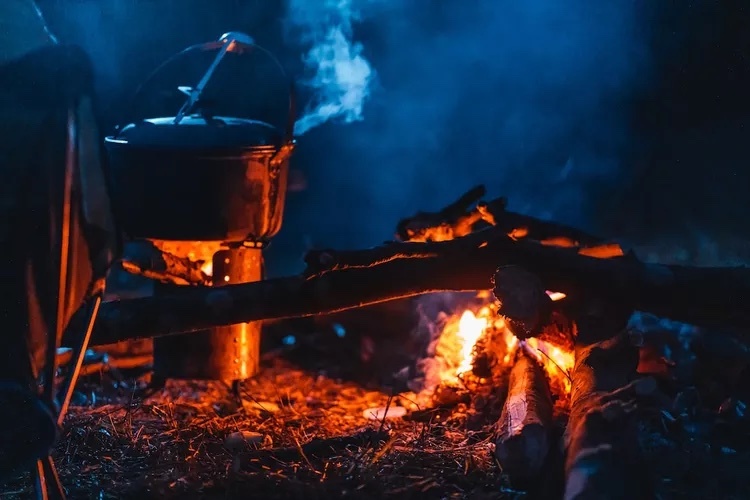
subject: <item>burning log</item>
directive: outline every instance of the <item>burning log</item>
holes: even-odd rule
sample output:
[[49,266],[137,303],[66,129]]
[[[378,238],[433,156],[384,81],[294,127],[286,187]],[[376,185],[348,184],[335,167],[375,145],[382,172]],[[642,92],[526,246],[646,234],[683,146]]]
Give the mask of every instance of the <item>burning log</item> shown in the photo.
[[201,270],[202,262],[194,262],[187,258],[179,257],[167,252],[160,250],[150,242],[145,239],[132,245],[129,254],[120,261],[123,268],[130,273],[165,283],[169,283],[177,285],[194,285],[207,282],[208,276]]
[[[542,242],[555,243],[559,246],[584,247],[597,247],[605,244],[604,240],[574,228],[512,212],[506,210],[507,198],[501,197],[485,202],[479,201],[486,193],[485,186],[479,185],[469,190],[456,201],[437,212],[420,212],[399,222],[397,226],[396,235],[402,241],[424,242],[429,241],[443,241],[467,235],[483,226],[493,226],[515,238],[528,238]],[[470,207],[476,202],[475,208]]]
[[[332,271],[365,268],[377,269],[378,274],[390,271],[384,264],[407,260],[424,263],[432,268],[431,273],[443,275],[438,280],[451,276],[447,290],[467,290],[486,289],[485,272],[493,273],[498,266],[514,265],[527,269],[540,277],[546,288],[574,297],[583,291],[590,292],[610,301],[624,304],[628,309],[645,311],[687,323],[708,327],[746,329],[750,315],[742,299],[750,293],[750,267],[692,267],[644,263],[631,254],[608,258],[599,258],[587,255],[579,249],[553,246],[530,240],[515,240],[497,228],[488,228],[451,241],[416,243],[390,243],[369,250],[312,252],[307,255],[308,276],[319,276]],[[415,279],[394,275],[393,279]]]
[[[477,202],[486,194],[485,186],[480,185],[469,190],[457,200],[437,212],[419,212],[413,216],[402,220],[397,224],[396,235],[401,241],[446,241],[469,234],[475,230],[475,224],[483,220],[483,212],[469,207]],[[506,203],[504,199],[499,200],[497,205]]]
[[546,375],[539,364],[521,351],[511,371],[508,394],[496,430],[496,445],[495,454],[504,471],[514,482],[531,480],[539,476],[550,449],[553,420],[553,405]]
[[159,336],[251,321],[299,317],[329,313],[432,292],[489,290],[491,277],[499,265],[516,265],[535,273],[546,287],[573,297],[585,291],[633,310],[640,310],[699,326],[744,329],[750,324],[750,308],[746,307],[745,297],[750,296],[750,269],[744,267],[728,268],[707,268],[646,264],[631,255],[602,259],[581,254],[579,249],[545,245],[531,240],[514,240],[501,229],[492,227],[450,241],[419,243],[390,243],[367,250],[310,252],[307,257],[308,269],[305,275],[222,287],[218,289],[203,287],[186,287],[162,296],[106,303],[102,305],[93,340],[94,344],[113,343],[126,339]]
[[[649,498],[647,491],[643,491],[647,482],[639,466],[637,442],[633,414],[636,397],[653,394],[656,390],[655,381],[650,378],[631,381],[635,374],[638,362],[638,350],[629,343],[628,336],[624,333],[605,341],[591,342],[586,340],[592,336],[592,324],[584,322],[581,328],[576,348],[576,363],[571,375],[572,385],[570,415],[565,435],[566,459],[565,467],[566,477],[565,499],[592,498]],[[593,325],[597,329],[602,325]]]

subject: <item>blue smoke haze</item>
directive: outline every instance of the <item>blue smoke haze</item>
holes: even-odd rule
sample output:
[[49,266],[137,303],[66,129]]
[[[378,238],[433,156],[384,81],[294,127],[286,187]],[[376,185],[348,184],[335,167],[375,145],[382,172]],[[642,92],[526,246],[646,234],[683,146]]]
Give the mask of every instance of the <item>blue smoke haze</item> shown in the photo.
[[[645,90],[659,85],[657,67],[679,50],[687,36],[684,21],[676,20],[658,58],[652,52],[657,7],[648,2],[621,0],[518,1],[500,0],[288,0],[284,2],[187,0],[179,1],[82,0],[77,2],[39,0],[55,13],[61,38],[82,44],[91,54],[98,73],[105,123],[121,119],[128,94],[163,60],[190,44],[213,39],[226,30],[246,31],[279,56],[297,78],[308,121],[292,164],[307,176],[308,190],[289,195],[284,226],[268,253],[271,274],[298,272],[306,246],[347,248],[371,246],[391,238],[397,220],[420,209],[438,209],[477,183],[487,184],[491,196],[508,195],[512,209],[588,228],[605,218],[600,198],[612,195],[619,183],[633,176],[632,155],[648,146],[631,122],[632,102]],[[671,189],[673,207],[691,197],[685,187]],[[655,218],[636,206],[631,210],[644,220]],[[673,181],[667,169],[662,175],[664,186]],[[322,66],[310,58],[327,56]]]
[[586,227],[591,184],[611,181],[620,174],[621,161],[632,139],[627,124],[629,98],[649,81],[650,61],[636,3],[583,0],[562,3],[539,0],[520,2],[480,0],[435,2],[360,2],[362,23],[354,33],[356,42],[361,42],[377,76],[363,111],[363,121],[346,126],[334,125],[314,130],[300,139],[299,161],[306,164],[311,186],[300,226],[309,228],[315,244],[351,247],[372,245],[391,237],[396,220],[420,209],[437,209],[477,183],[485,183],[493,195],[508,195],[513,209]]

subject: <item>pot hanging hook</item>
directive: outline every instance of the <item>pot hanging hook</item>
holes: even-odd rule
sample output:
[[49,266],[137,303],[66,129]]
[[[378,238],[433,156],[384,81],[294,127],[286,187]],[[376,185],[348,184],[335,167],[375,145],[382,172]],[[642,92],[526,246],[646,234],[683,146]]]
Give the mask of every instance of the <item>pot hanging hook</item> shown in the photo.
[[218,40],[222,45],[220,50],[212,63],[196,86],[192,88],[188,87],[179,87],[179,90],[188,95],[188,98],[175,117],[173,123],[177,126],[183,119],[193,108],[220,63],[228,52],[230,52],[239,45],[248,46],[254,45],[254,39],[249,35],[239,32],[229,32],[222,35]]

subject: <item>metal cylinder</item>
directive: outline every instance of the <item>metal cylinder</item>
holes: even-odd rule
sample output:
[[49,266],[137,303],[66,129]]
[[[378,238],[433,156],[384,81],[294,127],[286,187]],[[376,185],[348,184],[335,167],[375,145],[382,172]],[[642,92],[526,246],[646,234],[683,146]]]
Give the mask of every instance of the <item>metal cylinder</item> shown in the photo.
[[[260,341],[262,322],[251,322],[217,328],[186,334],[154,338],[154,380],[178,379],[196,379],[219,380],[228,382],[246,379],[258,373],[260,356]],[[263,264],[261,249],[242,247],[218,250],[213,257],[213,286],[224,286],[230,284],[258,281],[262,279]]]

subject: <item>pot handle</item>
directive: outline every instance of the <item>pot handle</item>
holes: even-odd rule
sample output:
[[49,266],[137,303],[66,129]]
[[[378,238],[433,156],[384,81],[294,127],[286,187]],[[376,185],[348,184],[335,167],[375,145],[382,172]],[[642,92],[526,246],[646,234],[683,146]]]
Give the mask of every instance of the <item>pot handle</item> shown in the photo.
[[[253,38],[246,34],[239,32],[229,32],[224,34],[216,41],[192,45],[172,56],[159,65],[136,90],[131,102],[136,102],[149,82],[166,66],[182,56],[194,51],[207,51],[218,50],[218,54],[209,68],[195,87],[179,87],[178,89],[187,95],[187,99],[175,118],[174,123],[177,124],[189,113],[221,61],[228,52],[256,50],[269,58],[279,70],[284,79],[289,80],[289,99],[285,137],[285,143],[294,143],[294,127],[296,119],[296,95],[294,82],[288,76],[283,66],[275,56],[268,50],[254,42]],[[133,105],[128,109],[135,109]],[[127,119],[126,123],[133,120]],[[119,136],[119,132],[115,136]]]

